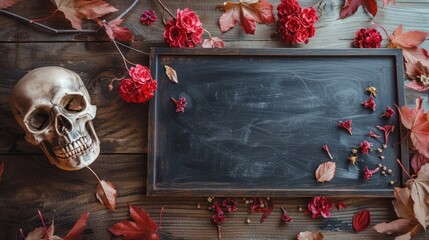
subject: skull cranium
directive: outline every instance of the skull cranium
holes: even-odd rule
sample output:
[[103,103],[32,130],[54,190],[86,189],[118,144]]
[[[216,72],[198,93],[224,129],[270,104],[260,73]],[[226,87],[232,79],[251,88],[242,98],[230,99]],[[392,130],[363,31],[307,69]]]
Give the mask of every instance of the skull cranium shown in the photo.
[[39,145],[52,164],[64,170],[77,170],[89,165],[98,157],[100,151],[99,140],[95,132],[92,122],[96,114],[96,106],[91,104],[89,94],[80,77],[74,72],[61,67],[49,66],[34,69],[21,78],[12,91],[10,105],[15,118],[21,127],[25,132],[25,139],[32,144]]

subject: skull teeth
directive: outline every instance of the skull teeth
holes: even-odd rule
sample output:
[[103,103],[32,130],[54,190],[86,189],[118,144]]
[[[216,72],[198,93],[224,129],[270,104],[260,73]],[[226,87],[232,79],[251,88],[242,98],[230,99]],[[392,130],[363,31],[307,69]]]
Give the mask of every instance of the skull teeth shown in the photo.
[[69,158],[78,155],[83,155],[92,145],[92,139],[88,136],[84,136],[86,137],[82,137],[75,141],[64,146],[53,148],[53,151],[58,158]]

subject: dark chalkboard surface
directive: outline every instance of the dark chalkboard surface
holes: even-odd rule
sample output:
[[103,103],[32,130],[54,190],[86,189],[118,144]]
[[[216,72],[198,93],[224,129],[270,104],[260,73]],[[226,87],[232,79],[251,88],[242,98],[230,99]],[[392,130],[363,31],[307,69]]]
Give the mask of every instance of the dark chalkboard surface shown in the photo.
[[[239,196],[259,195],[266,196],[306,196],[325,195],[348,196],[391,196],[393,189],[388,182],[395,179],[398,186],[403,182],[401,170],[395,159],[408,159],[405,144],[392,147],[393,143],[399,142],[404,131],[400,126],[398,113],[391,119],[380,118],[386,106],[403,105],[403,65],[401,51],[392,49],[307,50],[299,49],[190,49],[154,48],[151,57],[152,74],[159,84],[157,94],[150,104],[150,114],[148,168],[148,195]],[[314,174],[319,164],[330,159],[321,147],[328,144],[337,166],[336,175],[331,182],[317,183]],[[383,145],[383,138],[376,139],[368,137],[369,131],[382,135],[376,125],[394,124],[396,128],[389,138],[389,147],[383,150],[384,161],[380,159],[376,150]],[[365,139],[374,144],[374,151],[367,155],[359,154],[360,162],[356,165],[348,165],[347,156]],[[363,180],[363,169],[367,166],[373,170],[380,162],[394,173],[387,176],[376,174],[368,181]],[[377,106],[374,112],[360,105],[370,97],[365,90],[370,85],[379,89],[375,101]],[[169,97],[177,98],[184,96],[187,100],[187,105],[184,113],[175,113],[175,105]],[[177,71],[180,84],[175,84],[167,78],[164,65],[169,65]],[[353,120],[353,136],[338,127],[338,121]]]

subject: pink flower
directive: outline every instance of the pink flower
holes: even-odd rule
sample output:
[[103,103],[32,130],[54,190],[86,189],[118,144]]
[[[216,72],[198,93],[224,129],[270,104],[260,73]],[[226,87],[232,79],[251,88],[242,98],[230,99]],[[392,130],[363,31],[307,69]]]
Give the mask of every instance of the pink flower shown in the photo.
[[307,44],[308,43],[309,33],[307,28],[301,28],[300,30],[296,32],[295,38],[295,42],[299,43],[303,43]]
[[362,28],[355,33],[355,37],[353,45],[358,48],[379,48],[381,47],[382,37],[381,35],[376,29],[372,28],[364,29]]
[[139,82],[144,83],[150,80],[152,80],[152,77],[149,69],[145,66],[143,66],[138,64],[134,67],[131,67],[129,71],[129,75],[133,78],[134,81],[138,81]]
[[333,207],[333,205],[331,201],[326,197],[314,197],[308,204],[308,212],[311,213],[312,213],[312,218],[314,218],[314,219],[320,216],[320,215],[324,217],[325,218],[329,218],[330,216],[330,211]]
[[375,111],[376,107],[375,100],[374,102],[374,97],[371,95],[369,99],[361,104],[363,105],[363,106],[372,110],[373,111]]
[[131,80],[129,78],[121,80],[121,83],[119,87],[119,94],[124,101],[128,102],[139,103],[146,102],[152,98],[155,94],[157,88],[157,84],[156,80],[152,79],[150,71],[147,67],[137,64],[136,67],[131,67],[129,74],[131,76]]
[[181,97],[181,98],[178,99],[180,100],[177,100],[173,98],[170,99],[175,103],[176,107],[176,111],[177,113],[179,112],[183,112],[185,111],[186,103],[186,99],[185,97]]
[[395,111],[391,108],[388,106],[387,105],[385,112],[379,117],[391,118],[395,113]]
[[302,25],[302,24],[299,18],[295,16],[291,15],[290,14],[287,18],[287,21],[285,26],[288,30],[292,32],[296,32],[301,29]]
[[279,19],[280,17],[284,17],[291,14],[297,13],[301,11],[301,7],[297,1],[295,0],[282,0],[277,7]]
[[188,33],[192,33],[197,31],[202,28],[202,24],[199,19],[197,15],[193,11],[188,8],[186,8],[183,10],[177,9],[177,19],[176,26],[184,30]]
[[300,16],[302,22],[305,26],[309,26],[315,23],[318,19],[317,12],[314,8],[310,7],[311,8],[305,8],[301,11]]
[[226,220],[226,216],[222,210],[221,209],[217,202],[214,202],[214,205],[210,207],[209,206],[209,210],[211,210],[215,212],[212,216],[213,221],[219,226]]
[[164,28],[164,39],[167,44],[172,47],[194,47],[198,44],[202,42],[202,38],[203,32],[202,24],[197,15],[193,11],[188,8],[183,10],[177,9],[177,18],[168,21]]
[[282,206],[281,208],[282,212],[281,221],[284,222],[293,222],[293,219],[289,216],[288,216],[286,211]]
[[378,172],[380,168],[378,167],[373,170],[369,170],[367,166],[366,166],[364,170],[364,178],[365,180],[369,180],[373,175],[374,173]]
[[352,135],[352,120],[347,120],[343,122],[341,121],[340,120],[338,126],[347,130],[350,135]]
[[155,14],[154,10],[145,10],[142,15],[141,20],[142,24],[149,25],[150,25],[155,21],[157,20],[157,16]]
[[176,26],[176,20],[169,20],[165,26],[164,29],[164,34],[163,34],[165,42],[170,46],[173,47],[186,47],[187,35],[186,31]]
[[373,145],[373,144],[365,140],[366,141],[361,142],[359,148],[360,146],[362,154],[368,154],[369,152],[369,151]]

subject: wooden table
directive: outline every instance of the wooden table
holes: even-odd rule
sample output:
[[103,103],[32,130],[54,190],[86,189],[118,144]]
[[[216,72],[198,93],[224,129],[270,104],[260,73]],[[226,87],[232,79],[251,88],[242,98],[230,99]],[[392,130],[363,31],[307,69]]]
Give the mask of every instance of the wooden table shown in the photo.
[[[124,72],[122,61],[114,46],[101,30],[96,34],[59,34],[49,33],[0,13],[0,51],[2,55],[0,59],[0,160],[5,160],[5,171],[0,183],[0,239],[16,239],[20,228],[26,232],[41,225],[36,210],[43,212],[46,221],[54,217],[57,235],[64,236],[81,214],[90,211],[90,217],[83,237],[91,239],[108,239],[112,237],[106,229],[120,220],[129,219],[128,205],[137,205],[148,211],[155,221],[159,221],[159,210],[164,207],[161,232],[162,239],[216,239],[216,226],[211,220],[206,198],[166,197],[146,197],[146,177],[148,121],[148,106],[123,103],[116,90],[109,92],[108,81]],[[9,93],[16,82],[30,69],[48,65],[57,65],[71,69],[81,75],[98,110],[94,124],[101,141],[101,155],[91,166],[101,178],[111,181],[116,185],[119,193],[116,212],[108,210],[97,201],[94,192],[96,180],[88,170],[69,172],[63,171],[51,165],[38,148],[24,141],[23,132],[16,123],[9,109]],[[372,215],[371,225],[396,218],[390,199],[356,198],[333,198],[333,202],[342,199],[348,207],[340,212],[333,209],[331,218],[315,220],[299,211],[299,207],[305,208],[309,198],[277,198],[275,211],[265,223],[259,223],[260,214],[247,214],[247,206],[239,198],[239,211],[234,214],[222,225],[223,239],[294,239],[299,231],[322,231],[327,239],[390,239],[370,228],[356,235],[352,228],[352,217],[358,210],[369,209]],[[363,27],[370,27],[371,17],[360,8],[355,15],[343,20],[337,19],[344,0],[324,0],[321,5],[324,13],[317,25],[316,35],[308,45],[295,46],[305,48],[350,48],[355,31]],[[429,30],[429,0],[396,0],[396,6],[382,7],[382,1],[378,1],[379,11],[373,21],[381,25],[390,33],[400,24],[404,24],[404,30]],[[160,18],[162,10],[154,1],[141,0],[127,15],[125,25],[135,33],[135,40],[131,45],[135,48],[148,52],[151,46],[163,46],[162,33],[163,29],[160,19],[148,28],[140,23],[140,15],[144,9],[154,9]],[[255,35],[246,35],[237,27],[222,35],[228,48],[242,47],[247,48],[288,47],[271,35],[275,32],[275,24],[267,26],[258,24]],[[189,7],[198,13],[205,27],[214,35],[220,35],[217,21],[221,13],[215,6],[223,1],[186,1],[164,0],[165,4],[171,9]],[[31,19],[47,16],[55,9],[47,0],[25,1],[7,10]],[[147,66],[150,57],[124,48],[124,52],[130,60]],[[280,205],[289,210],[294,222],[286,224],[280,224]],[[57,15],[47,23],[56,28],[67,28],[70,24]],[[122,11],[133,1],[108,1]],[[317,1],[305,0],[299,1],[302,6],[313,6]],[[96,29],[94,24],[84,24],[85,28]],[[429,40],[422,46],[429,49]],[[271,1],[276,8],[279,1]],[[422,232],[419,239],[427,239]],[[250,224],[245,223],[246,218],[251,220]],[[383,47],[388,43],[384,39]],[[109,19],[118,15],[112,14]]]

